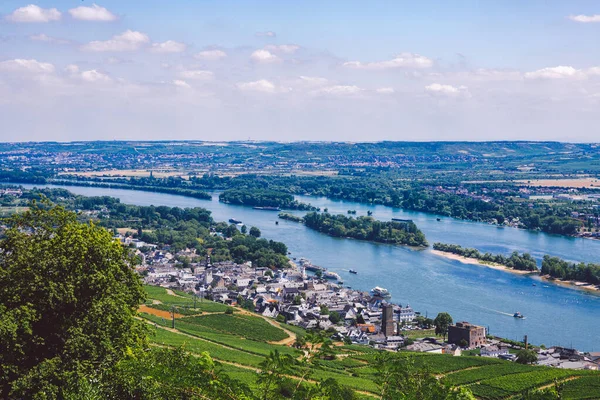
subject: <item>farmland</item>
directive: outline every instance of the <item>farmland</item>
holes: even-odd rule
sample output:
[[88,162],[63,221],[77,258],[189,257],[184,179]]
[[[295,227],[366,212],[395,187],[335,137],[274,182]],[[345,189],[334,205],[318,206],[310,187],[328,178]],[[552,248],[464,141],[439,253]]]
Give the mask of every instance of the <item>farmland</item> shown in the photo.
[[[302,329],[283,324],[270,323],[262,317],[250,315],[243,310],[207,301],[196,302],[197,307],[204,307],[193,315],[193,296],[180,292],[167,292],[165,288],[145,287],[148,295],[147,305],[167,310],[173,307],[186,310],[188,315],[181,313],[175,320],[175,329],[171,328],[171,319],[145,313],[138,314],[151,325],[152,341],[155,346],[183,347],[192,354],[207,352],[218,362],[222,364],[223,371],[252,387],[256,384],[256,377],[262,361],[273,351],[299,358],[301,352],[295,348],[271,343],[286,338],[289,333],[299,337],[307,334]],[[600,373],[589,371],[580,371],[521,365],[501,360],[471,356],[454,357],[449,355],[405,352],[401,357],[418,369],[425,369],[433,373],[446,384],[457,386],[465,386],[471,389],[477,398],[489,400],[501,400],[511,398],[531,389],[547,387],[556,382],[563,382],[563,399],[595,399],[600,389]],[[318,361],[311,372],[308,382],[315,383],[331,378],[353,389],[364,399],[377,398],[378,388],[376,384],[377,371],[375,365],[377,351],[369,347],[354,345],[332,346],[333,358]],[[291,380],[302,373],[293,368],[290,373]]]

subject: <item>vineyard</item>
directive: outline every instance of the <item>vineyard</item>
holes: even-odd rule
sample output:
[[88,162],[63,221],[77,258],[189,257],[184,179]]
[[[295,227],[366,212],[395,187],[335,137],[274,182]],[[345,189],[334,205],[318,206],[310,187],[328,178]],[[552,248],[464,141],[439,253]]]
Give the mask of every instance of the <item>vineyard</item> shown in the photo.
[[[249,315],[244,311],[234,307],[231,313],[231,307],[207,301],[197,302],[195,310],[193,297],[180,291],[170,294],[163,288],[146,287],[149,300],[146,304],[157,309],[170,310],[173,305],[181,317],[175,319],[175,329],[171,329],[172,323],[171,319],[145,313],[139,313],[152,326],[154,346],[183,347],[188,351],[197,354],[208,352],[214,359],[222,364],[223,371],[254,388],[256,384],[256,374],[264,357],[274,350],[297,357],[299,352],[292,347],[279,345],[271,343],[287,338],[289,334],[299,338],[307,334],[303,329],[284,324],[270,323],[262,317]],[[600,398],[600,373],[591,371],[580,371],[521,365],[496,359],[473,356],[454,357],[449,355],[401,352],[415,367],[429,370],[449,385],[469,387],[477,398],[488,400],[501,400],[513,398],[530,389],[551,386],[556,381],[562,384],[563,399],[588,400]],[[316,382],[331,378],[355,390],[361,398],[368,399],[377,398],[378,388],[376,384],[377,370],[373,367],[377,351],[363,345],[341,345],[333,347],[333,359],[320,361],[310,375],[310,380]]]

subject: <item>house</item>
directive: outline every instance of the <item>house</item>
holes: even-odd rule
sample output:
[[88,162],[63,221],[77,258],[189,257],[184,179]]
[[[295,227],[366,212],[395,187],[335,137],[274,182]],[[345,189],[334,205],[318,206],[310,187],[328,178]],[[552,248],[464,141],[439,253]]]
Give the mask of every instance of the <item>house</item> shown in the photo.
[[295,296],[300,296],[300,291],[295,287],[288,287],[286,284],[283,289],[282,294],[282,298],[284,302],[293,302],[293,300],[297,297]]
[[404,342],[404,338],[401,336],[387,336],[385,340],[386,347],[392,349],[397,349],[403,346]]
[[461,356],[462,354],[462,348],[461,350],[460,346],[454,345],[447,345],[441,350],[443,350],[443,354],[446,354],[454,356]]
[[413,308],[408,305],[405,307],[399,307],[399,310],[397,311],[398,317],[398,321],[401,322],[405,322],[409,323],[413,321],[416,317],[416,314]]
[[483,346],[480,351],[480,355],[483,357],[498,357],[501,355],[508,355],[509,351],[507,347],[492,345],[488,346]]
[[356,324],[356,327],[362,331],[366,333],[374,334],[376,331],[375,325],[371,324]]
[[347,335],[352,341],[354,343],[366,345],[369,344],[369,338],[367,334],[361,330],[357,328],[352,328],[348,329],[348,335]]
[[443,349],[441,345],[431,343],[421,342],[417,342],[413,344],[406,347],[406,350],[418,352],[423,352],[441,354],[443,353]]

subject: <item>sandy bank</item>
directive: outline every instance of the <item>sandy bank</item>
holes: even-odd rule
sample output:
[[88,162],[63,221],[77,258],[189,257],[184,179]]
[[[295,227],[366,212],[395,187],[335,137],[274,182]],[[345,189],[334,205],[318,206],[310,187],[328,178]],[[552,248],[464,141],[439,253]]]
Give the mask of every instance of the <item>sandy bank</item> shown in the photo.
[[541,277],[543,281],[570,288],[573,289],[583,290],[598,293],[600,293],[600,289],[596,286],[585,282],[569,281],[551,278],[548,274]]
[[436,250],[430,250],[433,254],[444,257],[449,259],[456,260],[462,263],[467,264],[477,265],[493,269],[511,273],[519,275],[533,275],[539,273],[535,271],[526,271],[513,269],[509,267],[503,265],[490,263],[486,263],[480,260],[473,258],[469,258],[458,255],[453,253]]

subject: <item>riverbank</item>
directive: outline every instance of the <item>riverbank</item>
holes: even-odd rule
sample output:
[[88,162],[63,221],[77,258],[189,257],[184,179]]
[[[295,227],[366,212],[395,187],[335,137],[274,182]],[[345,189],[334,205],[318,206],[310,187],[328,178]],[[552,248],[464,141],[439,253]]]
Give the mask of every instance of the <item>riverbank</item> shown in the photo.
[[469,264],[482,266],[501,271],[508,272],[519,275],[535,275],[539,273],[536,271],[527,271],[514,269],[507,266],[493,263],[487,263],[483,261],[473,258],[464,257],[453,253],[436,250],[431,249],[431,253],[435,255],[458,261],[465,264]]
[[595,293],[600,295],[600,287],[595,285],[584,282],[562,280],[553,278],[548,275],[540,276],[543,281],[551,283],[565,287],[578,290],[582,290]]

